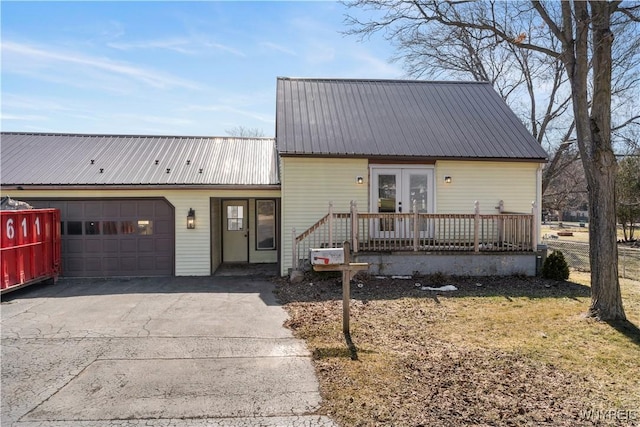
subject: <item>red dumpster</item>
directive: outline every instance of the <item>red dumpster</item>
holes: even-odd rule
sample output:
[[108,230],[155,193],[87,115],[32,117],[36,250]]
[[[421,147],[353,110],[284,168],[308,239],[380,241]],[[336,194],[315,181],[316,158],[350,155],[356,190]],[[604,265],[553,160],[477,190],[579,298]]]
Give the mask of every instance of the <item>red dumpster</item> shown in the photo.
[[47,280],[55,282],[60,274],[60,213],[58,209],[28,209],[26,210],[0,211],[1,218],[0,227],[1,245],[0,260],[2,276],[0,286],[2,294],[27,285]]

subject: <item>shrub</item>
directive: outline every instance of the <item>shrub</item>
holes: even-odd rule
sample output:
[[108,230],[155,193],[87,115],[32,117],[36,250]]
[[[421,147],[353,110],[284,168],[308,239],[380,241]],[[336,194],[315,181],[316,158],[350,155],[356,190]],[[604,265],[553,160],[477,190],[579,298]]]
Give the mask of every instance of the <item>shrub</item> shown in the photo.
[[542,275],[544,278],[556,280],[561,281],[566,281],[569,277],[569,268],[567,263],[562,253],[558,250],[554,250],[547,258],[544,263],[542,271]]

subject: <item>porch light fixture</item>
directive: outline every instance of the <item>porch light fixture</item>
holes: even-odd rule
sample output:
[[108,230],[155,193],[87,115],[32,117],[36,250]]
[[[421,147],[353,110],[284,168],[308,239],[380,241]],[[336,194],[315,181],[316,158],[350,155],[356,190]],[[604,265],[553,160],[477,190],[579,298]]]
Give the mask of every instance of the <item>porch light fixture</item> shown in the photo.
[[187,219],[187,229],[195,229],[195,221],[196,215],[195,217],[195,212],[191,207],[188,212]]
[[357,176],[356,179],[356,183],[359,184],[359,185],[364,183],[364,178],[361,176]]
[[448,184],[452,182],[452,177],[450,176],[445,176],[444,178],[444,182]]

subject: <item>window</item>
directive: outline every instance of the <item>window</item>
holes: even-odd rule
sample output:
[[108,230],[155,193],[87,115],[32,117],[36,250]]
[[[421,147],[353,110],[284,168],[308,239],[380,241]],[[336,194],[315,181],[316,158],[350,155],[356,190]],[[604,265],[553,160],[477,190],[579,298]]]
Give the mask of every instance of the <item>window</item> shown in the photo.
[[275,244],[276,240],[276,205],[275,200],[256,200],[256,246],[257,250],[272,250],[276,248]]
[[136,226],[134,222],[135,221],[122,221],[121,224],[121,234],[135,234],[137,230]]
[[85,235],[99,235],[100,233],[100,229],[99,225],[100,223],[96,221],[88,221],[86,222],[85,223]]
[[228,205],[227,208],[227,231],[241,231],[244,229],[243,224],[244,214],[242,205]]
[[141,235],[152,235],[153,233],[153,222],[150,220],[138,220],[138,234]]
[[67,234],[70,235],[82,235],[82,222],[80,221],[68,221],[67,224]]
[[102,233],[105,235],[114,235],[118,234],[118,222],[116,221],[103,221],[102,224]]
[[[396,213],[396,174],[378,174],[378,213]],[[381,218],[379,225],[379,231],[394,231],[395,227],[395,219],[391,217]]]

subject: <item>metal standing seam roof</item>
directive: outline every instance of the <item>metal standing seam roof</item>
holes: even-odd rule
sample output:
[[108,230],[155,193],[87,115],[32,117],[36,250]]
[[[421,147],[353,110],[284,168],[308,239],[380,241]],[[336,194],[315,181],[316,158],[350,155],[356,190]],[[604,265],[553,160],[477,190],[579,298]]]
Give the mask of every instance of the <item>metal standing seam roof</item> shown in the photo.
[[238,185],[279,185],[278,161],[274,138],[198,137],[174,136],[130,136],[24,133],[2,132],[0,141],[1,157],[1,185]]
[[313,79],[280,77],[277,82],[276,137],[278,150],[281,155],[388,156],[403,157],[423,157],[439,159],[501,159],[546,161],[548,155],[513,112],[487,82],[442,82],[390,80]]

